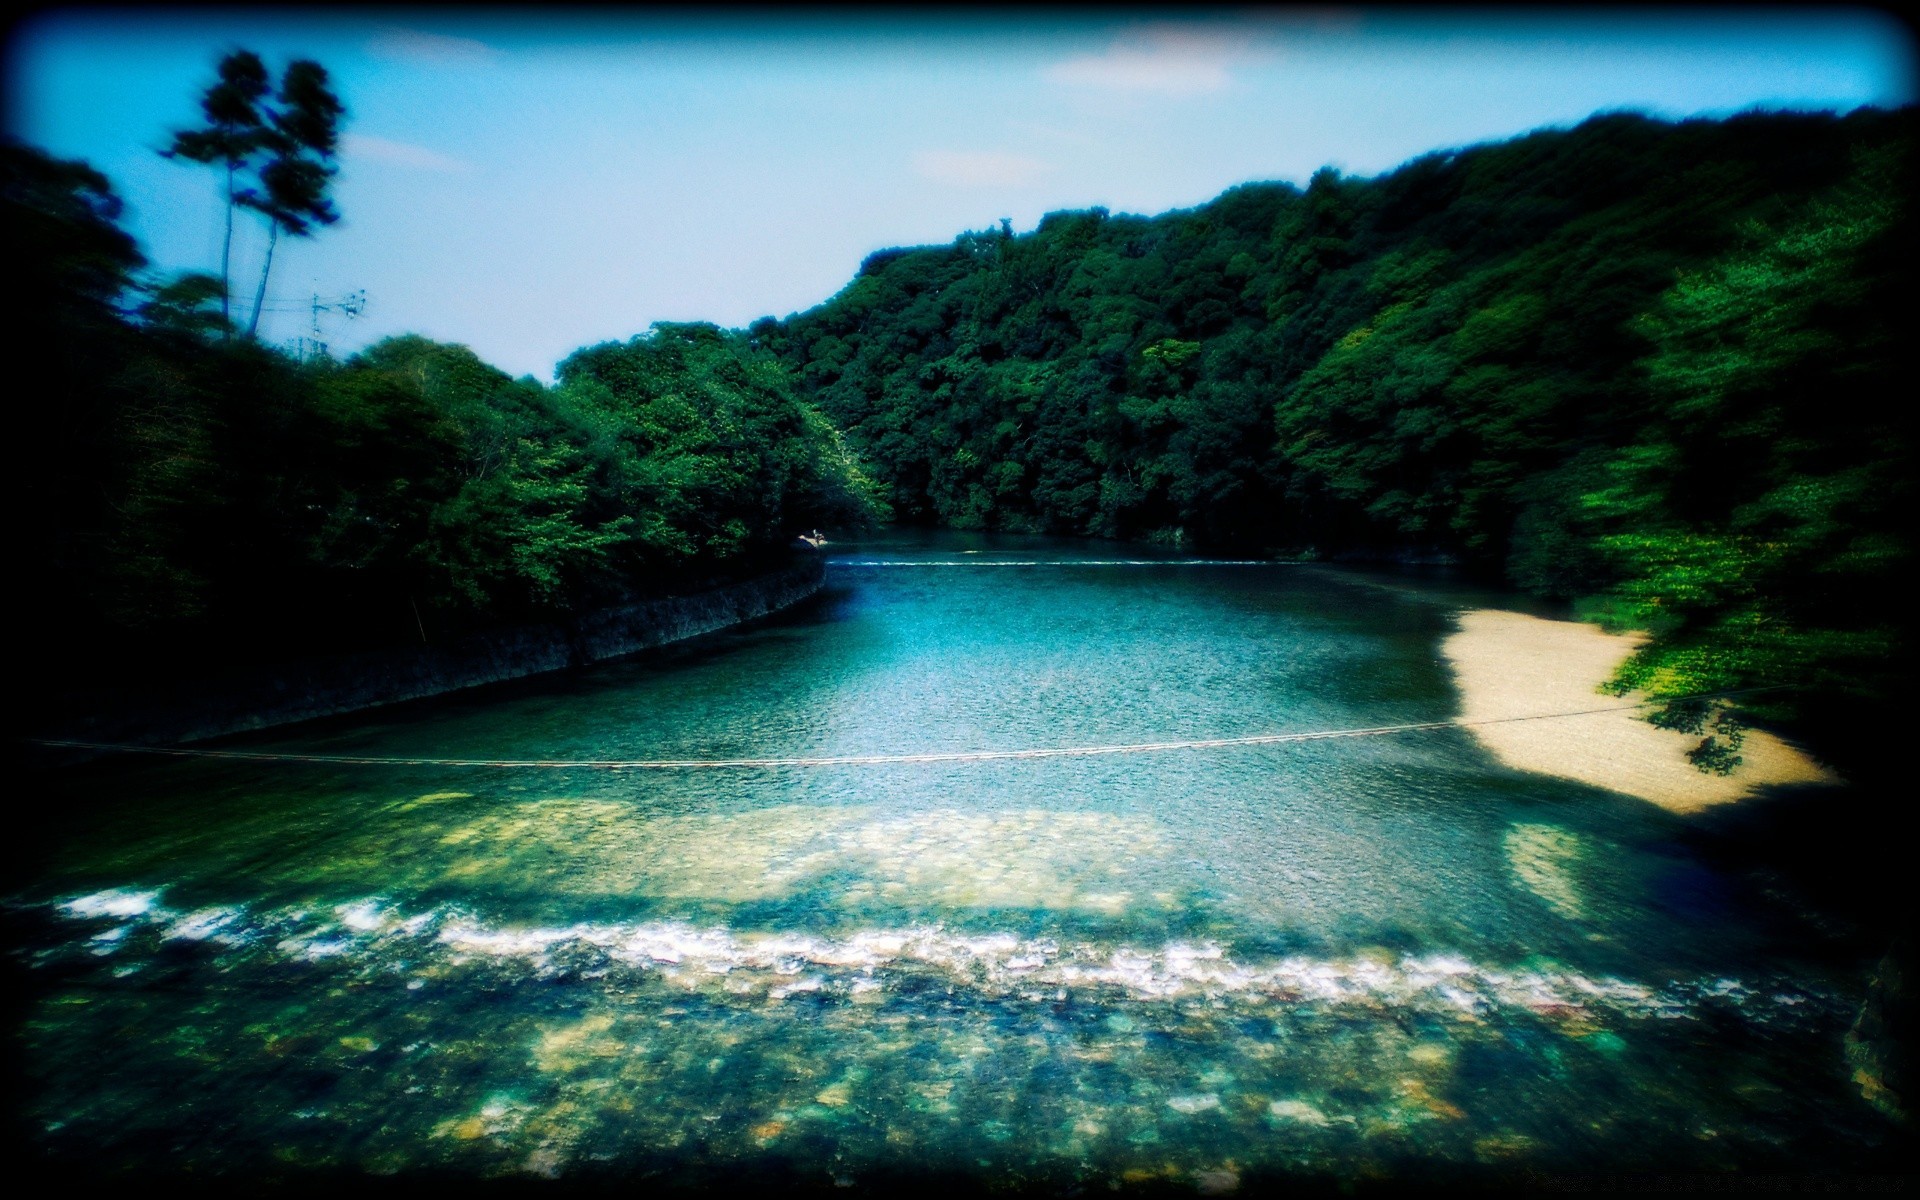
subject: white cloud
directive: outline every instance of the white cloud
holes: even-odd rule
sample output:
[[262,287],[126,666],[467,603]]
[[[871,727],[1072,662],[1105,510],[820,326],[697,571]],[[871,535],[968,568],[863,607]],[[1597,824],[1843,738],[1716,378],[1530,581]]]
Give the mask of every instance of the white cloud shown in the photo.
[[915,155],[914,164],[918,174],[935,181],[963,186],[1024,186],[1052,169],[1049,164],[1027,156],[995,151],[924,151]]
[[367,44],[366,50],[375,57],[414,64],[449,66],[473,66],[490,64],[499,58],[500,51],[476,39],[432,33],[390,26],[380,31]]
[[473,170],[472,164],[421,146],[367,135],[349,133],[341,137],[341,148],[344,156],[411,168],[447,173],[465,173]]
[[1252,26],[1161,26],[1143,28],[1120,37],[1104,52],[1072,58],[1047,67],[1043,74],[1050,80],[1072,86],[1173,95],[1195,95],[1222,91],[1232,85],[1234,68],[1272,58],[1274,50]]

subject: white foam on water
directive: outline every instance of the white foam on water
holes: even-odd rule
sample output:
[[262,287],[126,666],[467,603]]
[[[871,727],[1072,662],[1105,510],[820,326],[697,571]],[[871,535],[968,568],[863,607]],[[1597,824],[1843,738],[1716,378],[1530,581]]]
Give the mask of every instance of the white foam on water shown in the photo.
[[167,926],[162,935],[164,940],[186,940],[197,941],[216,940],[228,944],[240,944],[245,938],[225,931],[245,915],[240,909],[228,906],[215,906],[188,913],[175,919]]
[[280,941],[277,946],[280,951],[290,957],[308,961],[317,961],[347,954],[354,949],[353,940],[343,937],[329,938],[291,938]]
[[370,899],[335,907],[335,911],[341,924],[357,932],[368,932],[380,929],[393,919],[378,900]]
[[383,898],[369,897],[314,912],[294,907],[251,914],[242,906],[214,906],[182,914],[158,904],[160,891],[120,888],[60,901],[53,908],[68,917],[119,920],[115,927],[89,936],[94,954],[113,953],[142,922],[170,938],[264,947],[298,961],[357,960],[388,970],[401,957],[412,974],[423,954],[451,966],[478,961],[523,961],[535,978],[568,969],[579,947],[596,951],[607,961],[709,994],[780,1000],[808,993],[864,994],[886,986],[887,973],[928,976],[986,997],[1058,997],[1091,992],[1148,1001],[1193,998],[1252,1005],[1397,1007],[1479,1017],[1493,1011],[1523,1009],[1554,1017],[1601,1009],[1625,1017],[1682,1018],[1712,1004],[1795,1006],[1811,997],[1777,983],[1758,989],[1731,977],[1649,984],[1553,967],[1503,968],[1477,963],[1457,952],[1340,958],[1304,956],[1239,961],[1218,943],[1177,941],[1158,946],[1106,946],[998,933],[959,933],[938,925],[866,930],[836,939],[795,932],[751,933],[678,922],[596,922],[526,927],[494,924],[465,911],[436,908],[408,915]]
[[68,916],[79,918],[100,917],[136,917],[145,915],[154,907],[160,894],[158,890],[141,891],[125,888],[113,888],[60,902],[57,907]]

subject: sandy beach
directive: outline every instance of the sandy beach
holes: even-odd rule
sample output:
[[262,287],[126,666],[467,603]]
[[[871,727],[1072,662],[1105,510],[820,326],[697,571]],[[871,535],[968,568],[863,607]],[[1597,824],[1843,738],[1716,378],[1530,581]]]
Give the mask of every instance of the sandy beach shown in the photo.
[[[1748,730],[1740,752],[1743,762],[1728,776],[1699,772],[1685,756],[1700,737],[1649,725],[1642,709],[1468,726],[1471,733],[1503,763],[1518,769],[1556,776],[1642,798],[1676,813],[1691,813],[1740,799],[1769,784],[1840,783],[1839,777],[1797,748],[1762,730]],[[1600,709],[1645,699],[1639,692],[1615,699],[1597,689],[1644,639],[1642,635],[1613,635],[1587,623],[1551,620],[1519,613],[1481,609],[1462,613],[1459,629],[1442,646],[1462,696],[1462,719],[1469,722]]]

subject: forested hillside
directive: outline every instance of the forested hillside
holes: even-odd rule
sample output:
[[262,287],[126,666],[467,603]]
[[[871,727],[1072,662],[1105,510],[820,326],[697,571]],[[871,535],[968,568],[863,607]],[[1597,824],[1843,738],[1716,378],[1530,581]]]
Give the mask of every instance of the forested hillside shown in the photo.
[[62,679],[93,664],[115,677],[442,638],[491,622],[561,614],[630,597],[674,592],[749,570],[784,552],[798,530],[867,519],[869,490],[831,426],[795,394],[779,363],[711,325],[660,326],[630,341],[585,348],[560,365],[556,387],[506,376],[463,348],[409,336],[387,340],[346,361],[298,360],[227,327],[218,277],[148,278],[106,178],[17,143],[0,149],[0,206],[17,287],[33,304],[16,314],[17,353],[44,368],[50,387],[17,407],[28,450],[16,467],[24,558],[35,570],[19,589],[40,661]]
[[751,329],[873,464],[901,517],[962,527],[1096,534],[1294,554],[1442,552],[1662,636],[1621,678],[1667,695],[1789,683],[1798,691],[1749,701],[1761,713],[1807,715],[1792,695],[1840,696],[1853,718],[1892,695],[1903,661],[1906,599],[1890,586],[1907,558],[1913,424],[1896,366],[1913,240],[1907,209],[1913,112],[1845,116],[1762,114],[1671,124],[1625,114],[1416,160],[1375,179],[1320,171],[1306,187],[1248,183],[1199,208],[1150,218],[1091,211],[1050,214],[1032,234],[966,233],[947,246],[878,252],[844,291],[816,309]]
[[[1910,558],[1912,417],[1896,366],[1913,245],[1909,203],[1912,111],[1663,122],[1625,114],[1420,159],[1374,179],[1319,172],[1306,187],[1248,183],[1199,208],[1151,217],[1055,212],[1027,236],[1002,228],[870,257],[849,287],[816,309],[742,333],[682,324],[574,353],[551,388],[505,376],[462,347],[394,338],[345,361],[297,361],[234,330],[214,276],[149,277],[104,177],[19,144],[4,148],[4,229],[28,310],[12,330],[56,385],[22,412],[21,504],[35,630],[117,669],[429,640],[491,622],[570,611],[753,569],[805,527],[856,524],[880,513],[959,527],[1090,534],[1298,556],[1442,554],[1657,637],[1617,681],[1670,696],[1762,686],[1748,711],[1869,730],[1885,720],[1910,664],[1905,595],[1893,585]],[[1702,765],[1727,764],[1738,734],[1703,743]],[[1704,728],[1712,714],[1689,705],[1662,718]]]

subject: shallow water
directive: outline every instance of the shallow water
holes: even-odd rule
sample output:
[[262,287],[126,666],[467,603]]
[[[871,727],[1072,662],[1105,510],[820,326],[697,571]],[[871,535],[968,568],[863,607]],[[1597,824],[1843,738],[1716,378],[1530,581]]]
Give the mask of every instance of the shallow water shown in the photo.
[[[671,770],[124,761],[55,776],[48,863],[11,902],[27,937],[26,1114],[45,1154],[96,1168],[252,1175],[322,1169],[562,1176],[631,1171],[696,1183],[754,1170],[853,1184],[887,1171],[952,1171],[992,1184],[1168,1181],[1215,1192],[1273,1172],[1421,1181],[1462,1171],[1844,1170],[1890,1134],[1850,1086],[1839,1043],[1861,995],[1859,970],[1826,964],[1800,925],[1689,852],[1676,819],[1629,798],[1499,767],[1457,729],[1363,738],[1081,757]],[[1153,563],[1088,544],[943,533],[837,548],[826,594],[782,620],[591,671],[257,736],[237,744],[292,753],[486,759],[795,759],[1131,744],[1447,720],[1458,705],[1437,647],[1462,606],[1491,599],[1429,581],[1310,566]]]

